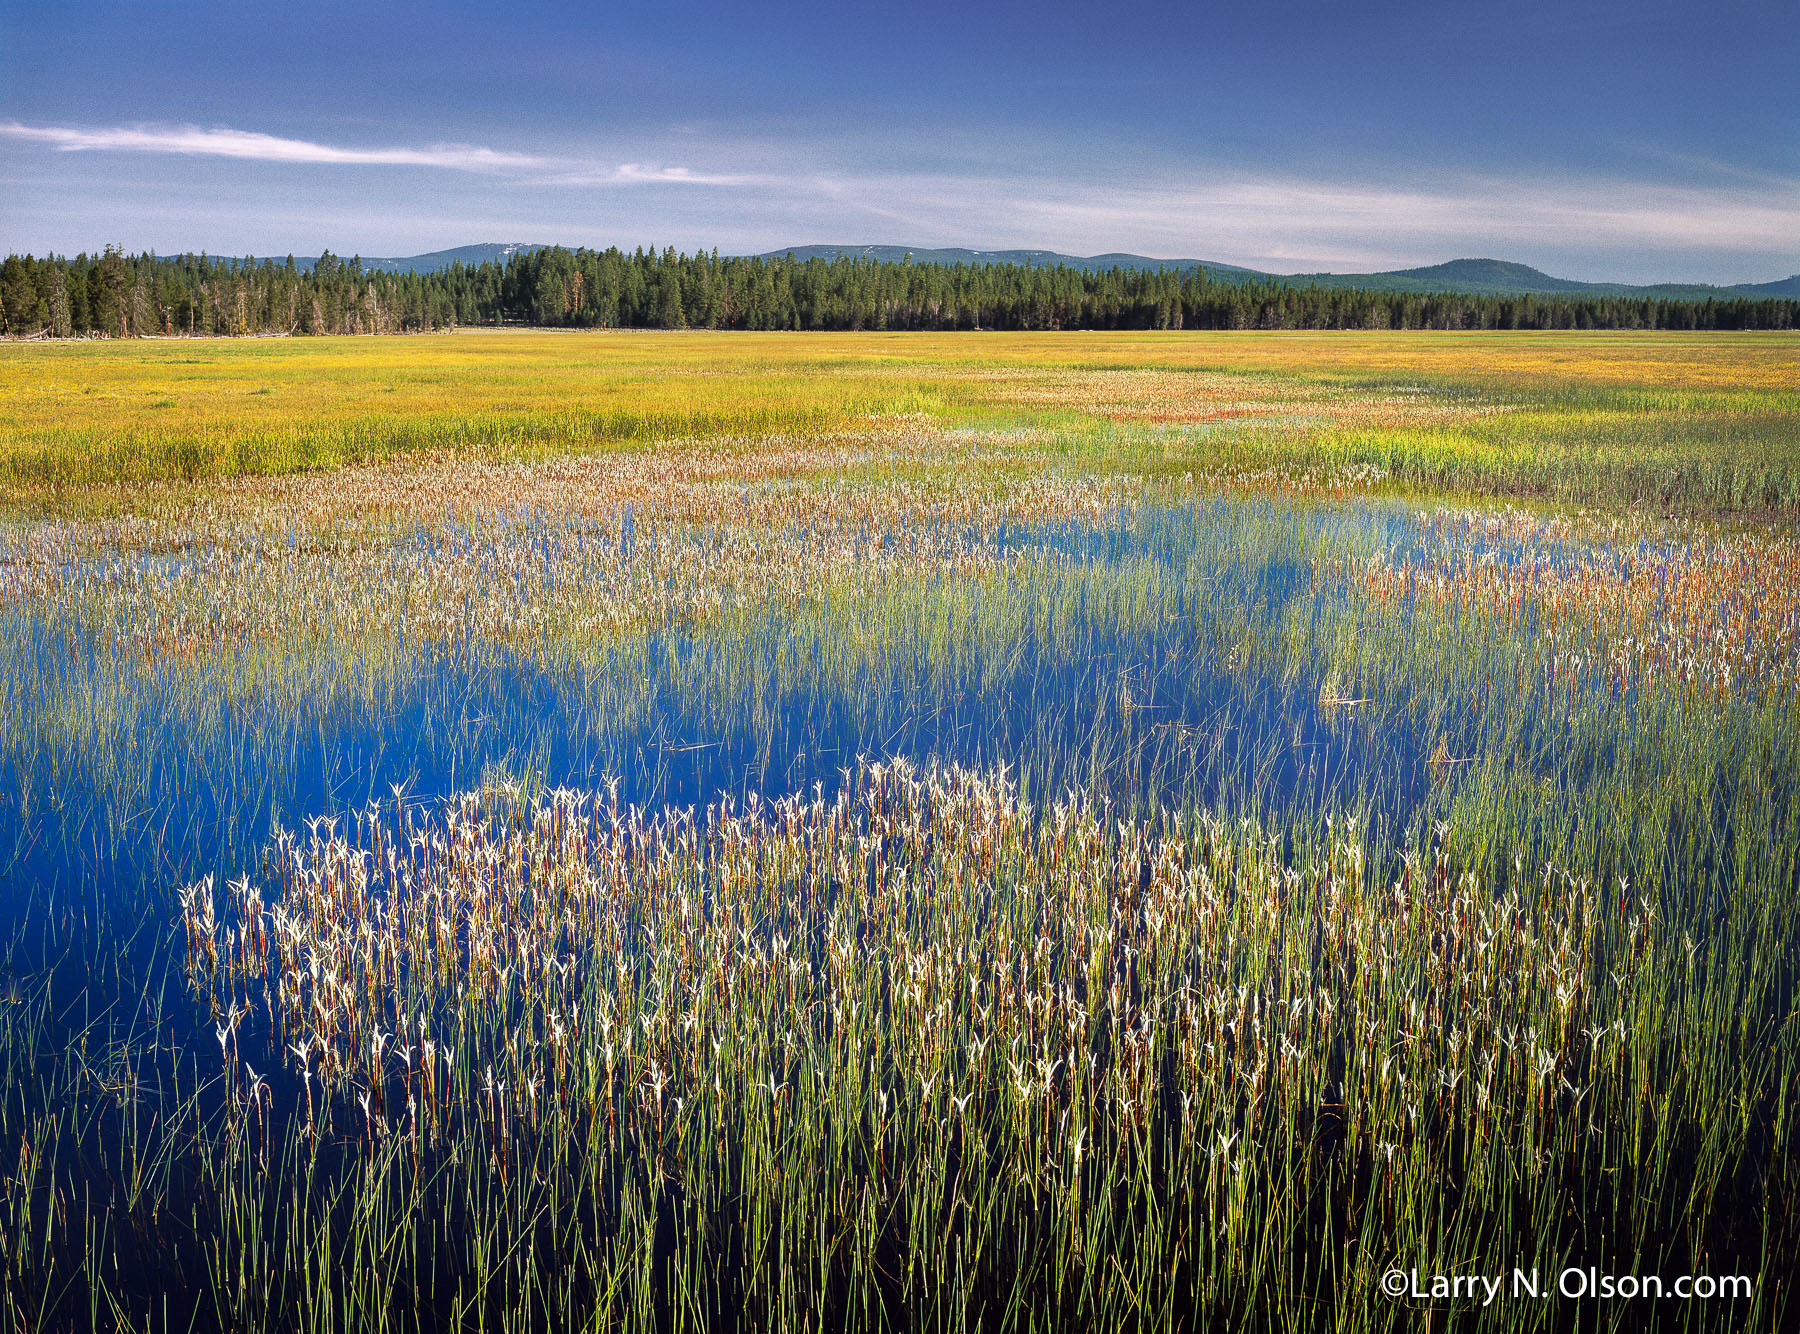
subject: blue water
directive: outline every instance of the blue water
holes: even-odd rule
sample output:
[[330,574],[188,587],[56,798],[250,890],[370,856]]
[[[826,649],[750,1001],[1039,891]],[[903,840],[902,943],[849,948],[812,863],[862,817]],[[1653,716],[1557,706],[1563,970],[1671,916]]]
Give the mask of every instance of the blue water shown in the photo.
[[[14,612],[6,622],[20,720],[0,760],[0,859],[8,913],[73,897],[166,923],[177,888],[201,876],[253,874],[272,827],[397,798],[420,802],[477,785],[489,772],[579,787],[617,778],[622,802],[703,806],[724,794],[832,790],[859,758],[1011,765],[1030,800],[1053,799],[1069,786],[1103,790],[1128,810],[1200,805],[1271,815],[1356,809],[1397,830],[1418,819],[1431,794],[1423,730],[1401,718],[1372,729],[1355,709],[1321,716],[1318,679],[1262,680],[1234,668],[1221,648],[1231,616],[1317,627],[1328,597],[1312,587],[1315,544],[1405,559],[1427,545],[1408,506],[1380,503],[1289,510],[1250,500],[1212,500],[1147,509],[1125,524],[1010,524],[989,535],[1000,552],[1057,561],[1070,590],[1056,618],[983,655],[977,648],[931,653],[931,598],[921,593],[918,623],[882,628],[879,645],[844,645],[803,613],[754,612],[748,632],[655,629],[597,660],[558,670],[476,644],[417,649],[417,669],[370,690],[336,675],[356,667],[322,656],[318,686],[281,700],[256,691],[195,701],[178,686],[127,663],[105,637]],[[67,697],[88,690],[118,702],[116,714],[66,745],[44,729]],[[1085,573],[1124,570],[1156,585],[1148,611],[1126,612],[1083,582]],[[192,549],[144,557],[179,568],[206,555]],[[1240,531],[1265,537],[1239,547],[1219,535]],[[422,544],[474,540],[433,533]]]

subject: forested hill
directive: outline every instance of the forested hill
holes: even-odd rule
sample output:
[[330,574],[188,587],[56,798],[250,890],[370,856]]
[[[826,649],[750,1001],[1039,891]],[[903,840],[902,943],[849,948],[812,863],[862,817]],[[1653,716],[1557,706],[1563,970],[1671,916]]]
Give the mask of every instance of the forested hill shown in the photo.
[[1116,268],[1152,271],[1163,269],[1185,272],[1203,268],[1212,280],[1231,282],[1269,282],[1295,287],[1355,288],[1393,291],[1495,294],[1576,294],[1683,300],[1727,300],[1737,297],[1800,296],[1800,274],[1769,283],[1722,286],[1694,283],[1636,285],[1557,278],[1524,264],[1487,258],[1464,258],[1423,267],[1374,272],[1280,274],[1198,259],[1159,259],[1119,252],[1082,257],[1041,250],[916,249],[898,246],[851,246],[811,245],[768,252],[764,258],[857,258],[893,262],[952,264],[1015,264],[1036,267],[1067,267],[1088,272]]
[[[427,273],[444,269],[455,263],[474,265],[489,262],[504,263],[513,253],[528,253],[547,248],[541,244],[525,244],[479,243],[404,257],[375,257],[357,256],[356,260],[366,272]],[[309,272],[321,257],[308,256],[293,258],[294,265]],[[251,264],[265,262],[252,258]]]
[[435,272],[374,271],[326,252],[313,263],[122,255],[117,249],[72,259],[13,256],[0,263],[0,321],[12,337],[410,332],[469,325],[831,330],[1096,329],[1793,329],[1800,320],[1800,300],[1790,296],[1693,300],[1586,293],[1391,291],[1247,278],[1211,279],[1203,266],[1184,271],[981,263],[897,263],[861,258],[750,257],[545,247],[473,264],[455,262]]

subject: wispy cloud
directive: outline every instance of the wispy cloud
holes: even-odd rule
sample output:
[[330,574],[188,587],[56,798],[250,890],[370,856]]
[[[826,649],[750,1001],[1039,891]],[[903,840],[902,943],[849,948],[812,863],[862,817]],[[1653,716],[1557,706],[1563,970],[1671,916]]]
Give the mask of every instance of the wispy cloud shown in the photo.
[[727,187],[775,184],[771,177],[743,173],[696,170],[686,166],[632,161],[600,166],[588,158],[539,156],[464,144],[446,144],[421,147],[352,148],[223,127],[137,125],[96,128],[30,125],[0,122],[0,137],[45,145],[62,153],[115,152],[216,157],[302,165],[419,166],[463,171],[533,173],[532,184],[585,187],[660,185]]
[[1169,257],[1208,257],[1282,270],[1383,267],[1523,249],[1539,257],[1560,253],[1585,259],[1608,251],[1700,255],[1710,252],[1794,254],[1792,219],[1800,212],[1800,180],[1769,178],[1750,188],[1710,189],[1639,181],[1468,175],[1402,184],[1389,181],[1348,182],[1288,176],[1172,173],[1157,180],[1057,179],[979,175],[841,175],[822,189],[839,219],[863,218],[916,244],[1046,247],[1083,253],[1124,248]]
[[612,177],[620,183],[681,184],[722,186],[753,184],[765,179],[750,175],[697,173],[686,167],[678,166],[648,166],[637,163],[625,163],[618,168]]
[[764,186],[779,184],[780,178],[768,175],[732,172],[700,171],[684,166],[627,162],[614,166],[595,165],[591,162],[571,160],[567,165],[569,169],[534,178],[532,184],[557,187],[595,187],[672,185],[722,187]]
[[[1566,276],[1641,281],[1672,279],[1732,281],[1791,273],[1800,261],[1791,220],[1800,214],[1800,175],[1690,163],[1680,180],[1663,173],[1477,172],[1376,162],[1333,168],[1273,170],[1142,153],[1055,151],[1022,135],[995,136],[935,169],[915,169],[917,133],[903,141],[876,134],[744,135],[738,127],[712,126],[675,136],[640,132],[630,143],[575,140],[538,155],[465,145],[356,148],[231,129],[145,126],[85,129],[0,122],[0,139],[43,149],[30,192],[16,170],[5,180],[21,198],[5,221],[9,244],[25,243],[25,199],[77,194],[91,236],[137,235],[165,173],[75,170],[68,159],[108,151],[322,165],[311,199],[364,224],[320,220],[311,225],[338,249],[344,231],[383,235],[387,254],[438,246],[455,218],[500,213],[481,233],[604,245],[626,239],[745,252],[816,242],[1043,248],[1083,254],[1111,251],[1214,260],[1281,272],[1386,269],[1474,255],[1523,260]],[[221,200],[191,200],[193,223],[164,242],[235,249],[261,244],[253,221],[220,232]],[[448,168],[425,196],[411,172],[330,171],[331,166]],[[260,205],[251,214],[295,219],[295,201],[284,193],[278,209]],[[246,181],[246,201],[280,186]],[[491,190],[492,176],[505,176],[506,191]]]
[[45,144],[64,152],[92,152],[103,151],[219,157],[284,163],[374,166],[421,166],[467,171],[524,170],[545,165],[542,158],[478,146],[454,144],[408,147],[349,148],[243,130],[190,126],[126,126],[91,129],[56,126],[31,126],[12,122],[0,124],[0,137]]

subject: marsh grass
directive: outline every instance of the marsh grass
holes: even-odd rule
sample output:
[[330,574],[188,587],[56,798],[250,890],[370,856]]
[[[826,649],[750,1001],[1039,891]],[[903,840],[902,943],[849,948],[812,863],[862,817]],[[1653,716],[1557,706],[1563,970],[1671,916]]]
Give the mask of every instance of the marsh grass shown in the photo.
[[[219,341],[8,347],[0,358],[0,493],[13,509],[107,504],[96,488],[329,469],[410,454],[540,457],[570,450],[637,448],[672,437],[714,441],[810,438],[904,417],[941,430],[1012,423],[1052,434],[1051,454],[1124,471],[1179,455],[1180,469],[1207,473],[1378,467],[1400,486],[1704,511],[1793,511],[1800,502],[1792,335],[1479,335],[1431,334],[1035,336],[587,334],[518,331],[418,338]],[[1143,430],[1160,436],[1160,449],[1142,449]],[[1117,426],[1135,428],[1121,449]]]
[[[853,425],[604,449],[479,444],[300,475],[31,495],[0,541],[0,826],[9,860],[0,1014],[0,1308],[20,1328],[1036,1328],[1787,1327],[1795,1192],[1800,746],[1794,534],[1742,510],[1736,523],[1395,497],[1421,462],[1313,452],[1335,431],[1440,432],[1472,460],[1541,402],[1658,394],[1668,423],[1713,410],[1671,384],[1700,373],[1743,381],[1745,419],[1782,410],[1760,342],[1500,342],[1479,385],[1430,340],[1253,340],[1169,390],[1168,339],[1006,343],[1009,369],[979,340],[745,340],[743,376],[927,378],[933,395]],[[1755,1297],[1712,1307],[1396,1306],[1376,1286],[1390,1264],[1445,1273],[1572,1264],[1609,1272],[1751,1274]],[[569,396],[601,347],[719,387],[708,340],[529,338],[482,341],[494,394],[562,349]],[[324,417],[363,352],[206,345],[262,404],[311,379]],[[1550,453],[1496,462],[1496,489],[1626,493]],[[375,358],[463,356],[462,338],[359,345]],[[1698,425],[1689,501],[1724,476]],[[1435,478],[1482,489],[1464,462]]]

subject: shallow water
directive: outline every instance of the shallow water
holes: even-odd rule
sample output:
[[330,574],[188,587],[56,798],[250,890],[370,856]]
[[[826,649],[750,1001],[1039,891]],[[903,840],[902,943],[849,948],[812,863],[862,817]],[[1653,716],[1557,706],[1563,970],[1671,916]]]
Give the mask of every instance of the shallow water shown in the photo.
[[[49,993],[44,1050],[87,1053],[85,1025],[110,1006],[112,1031],[155,1032],[133,1075],[148,1093],[117,1113],[188,1099],[197,1124],[229,1124],[241,1082],[206,1006],[187,986],[176,892],[202,876],[258,878],[275,828],[401,802],[423,806],[504,777],[540,787],[616,785],[620,803],[651,809],[819,789],[829,796],[860,758],[1007,766],[1039,809],[1073,789],[1151,821],[1163,807],[1255,816],[1297,860],[1328,814],[1358,813],[1380,886],[1399,851],[1436,842],[1483,755],[1500,757],[1483,799],[1530,798],[1514,811],[1468,819],[1493,862],[1545,860],[1622,824],[1606,797],[1654,788],[1663,756],[1639,732],[1701,736],[1678,706],[1586,679],[1573,690],[1544,681],[1531,608],[1510,628],[1463,626],[1428,596],[1366,597],[1333,570],[1477,557],[1528,569],[1588,557],[1583,543],[1436,533],[1411,506],[1382,500],[1310,505],[1218,498],[1142,507],[1111,522],[1016,523],[944,535],[946,548],[978,538],[1001,562],[979,574],[897,576],[787,605],[739,605],[706,625],[669,624],[535,657],[474,639],[403,645],[393,661],[373,662],[366,645],[323,643],[266,675],[222,673],[214,689],[121,645],[117,621],[67,625],[18,608],[0,610],[10,654],[11,729],[0,738],[0,906],[15,927],[0,979],[22,1003]],[[1694,762],[1708,822],[1665,878],[1690,899],[1743,882],[1738,809],[1761,810],[1754,832],[1792,827],[1792,787],[1755,800],[1757,733],[1739,720],[1734,741]],[[264,1142],[284,1143],[316,1091],[288,1062],[266,997],[242,1014],[231,1059],[255,1071],[268,1100],[252,1103]],[[494,599],[525,595],[488,533],[450,528],[396,538],[404,552],[492,571]],[[320,1179],[354,1170],[366,1150],[365,1119],[346,1097],[321,1109]],[[147,1302],[171,1287],[160,1251],[116,1279]],[[506,537],[549,548],[578,528],[527,516]],[[165,573],[199,573],[210,553],[198,546],[141,557]],[[641,539],[630,522],[578,536],[630,552]],[[1648,864],[1675,845],[1656,830],[1626,853]],[[423,1266],[453,1287],[455,1260],[436,1255]],[[180,1167],[204,1180],[205,1152]],[[1793,878],[1792,860],[1758,875]]]
[[[1030,802],[1053,800],[1070,788],[1106,795],[1130,813],[1201,806],[1289,830],[1352,811],[1402,842],[1447,808],[1463,768],[1433,766],[1434,745],[1456,758],[1493,743],[1492,718],[1511,718],[1511,740],[1554,745],[1566,719],[1539,717],[1474,671],[1427,708],[1398,688],[1386,699],[1329,705],[1320,645],[1362,634],[1360,603],[1317,571],[1321,560],[1381,558],[1390,566],[1447,552],[1516,564],[1572,561],[1590,548],[1574,542],[1432,533],[1414,506],[1384,499],[1305,505],[1220,497],[1144,506],[1113,522],[1004,523],[982,535],[1011,573],[984,585],[961,639],[944,628],[947,582],[890,592],[875,610],[763,606],[698,629],[675,625],[624,635],[608,648],[551,663],[478,642],[401,646],[404,668],[373,679],[363,658],[322,645],[280,690],[249,688],[198,694],[175,676],[133,663],[103,629],[64,625],[22,609],[6,614],[16,720],[0,756],[0,904],[13,919],[71,899],[161,924],[143,943],[165,935],[177,889],[201,877],[255,874],[273,828],[398,800],[426,803],[499,777],[578,788],[614,781],[625,805],[702,807],[721,797],[834,790],[859,758],[1010,766]],[[164,569],[195,571],[209,555],[200,546],[137,556]],[[481,540],[456,530],[400,539],[422,551]],[[530,541],[551,544],[575,531],[524,519]],[[1402,622],[1435,614],[1408,593],[1399,601]],[[630,518],[608,538],[627,549],[639,539]],[[1635,727],[1636,692],[1617,701]],[[492,596],[519,596],[504,575]],[[1038,610],[1009,620],[1013,602]]]
[[[395,797],[428,802],[500,772],[578,787],[617,777],[623,802],[701,806],[724,794],[832,789],[858,756],[1011,765],[1039,788],[1098,783],[1119,800],[1150,805],[1375,806],[1403,824],[1419,802],[1420,739],[1395,730],[1371,740],[1351,718],[1322,718],[1316,683],[1248,679],[1220,663],[1209,642],[1222,606],[1274,618],[1312,600],[1309,546],[1324,529],[1353,523],[1370,549],[1412,550],[1416,526],[1403,506],[1277,513],[1253,501],[1150,508],[1123,525],[1005,525],[993,537],[1001,552],[1062,563],[1069,592],[1053,630],[1030,626],[1005,644],[1005,661],[984,659],[977,644],[946,658],[906,627],[849,673],[821,668],[830,632],[770,610],[734,631],[655,629],[595,660],[555,667],[481,646],[424,650],[411,670],[361,702],[355,690],[321,689],[318,700],[223,696],[196,704],[175,685],[117,663],[110,641],[25,615],[8,626],[16,673],[40,683],[14,733],[39,742],[9,747],[0,763],[0,839],[10,902],[78,886],[104,894],[164,893],[207,872],[231,877],[251,870],[271,827]],[[1291,531],[1292,542],[1248,563],[1209,568],[1221,526],[1243,521],[1245,508]],[[1159,586],[1147,605],[1123,616],[1083,581],[1126,568]],[[101,720],[85,733],[91,753],[49,738],[72,697]],[[140,556],[168,570],[191,569],[203,550]],[[326,662],[323,682],[338,687],[357,664]]]

